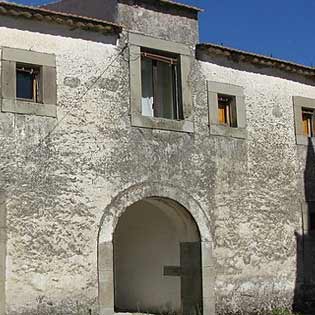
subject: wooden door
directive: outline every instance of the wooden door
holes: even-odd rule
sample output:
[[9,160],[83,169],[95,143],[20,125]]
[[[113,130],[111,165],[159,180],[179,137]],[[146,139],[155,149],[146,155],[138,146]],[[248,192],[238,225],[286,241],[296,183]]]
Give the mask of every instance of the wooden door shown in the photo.
[[181,293],[182,309],[183,315],[202,315],[202,287],[201,264],[201,246],[200,242],[186,242],[180,244],[180,252],[181,274]]

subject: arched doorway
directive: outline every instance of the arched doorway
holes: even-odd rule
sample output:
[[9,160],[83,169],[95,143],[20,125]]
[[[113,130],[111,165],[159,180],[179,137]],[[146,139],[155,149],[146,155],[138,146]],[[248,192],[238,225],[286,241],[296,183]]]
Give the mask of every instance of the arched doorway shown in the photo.
[[196,223],[188,211],[178,203],[168,198],[149,197],[130,205],[120,217],[115,229],[113,241],[114,249],[114,271],[115,311],[152,313],[161,314],[166,313],[191,314],[202,314],[201,247],[200,234]]

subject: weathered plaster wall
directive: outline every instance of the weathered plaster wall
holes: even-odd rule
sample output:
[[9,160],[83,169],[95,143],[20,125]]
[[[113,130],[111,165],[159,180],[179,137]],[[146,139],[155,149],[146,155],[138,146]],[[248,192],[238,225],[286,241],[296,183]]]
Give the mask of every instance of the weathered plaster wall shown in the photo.
[[[116,91],[126,77],[121,75],[120,59],[114,60],[121,49],[105,42],[112,42],[112,38],[99,34],[96,42],[63,36],[68,31],[43,24],[32,24],[20,21],[33,28],[33,32],[21,31],[16,28],[0,28],[0,45],[55,54],[57,63],[58,105],[58,119],[43,117],[0,113],[1,171],[1,186],[7,194],[8,228],[6,283],[7,313],[16,313],[40,311],[46,307],[62,312],[81,311],[81,303],[87,312],[88,307],[93,309],[97,294],[97,279],[96,264],[98,224],[102,215],[102,210],[110,198],[111,192],[101,183],[102,192],[90,193],[90,189],[94,190],[92,182],[97,180],[97,171],[90,173],[92,160],[97,161],[98,145],[105,146],[108,137],[102,130],[121,123],[117,121],[120,114],[128,110],[120,107],[121,94]],[[106,72],[87,94],[87,89],[93,85],[96,78],[108,67]],[[44,141],[40,142],[56,126],[53,134]],[[73,31],[75,38],[81,35]]]
[[0,190],[0,314],[3,315],[5,314],[5,307],[6,303],[5,298],[5,284],[6,264],[6,242],[7,238],[6,231],[6,195],[3,190]]
[[[315,98],[315,87],[271,76],[237,70],[209,63],[195,61],[190,77],[193,87],[194,133],[191,134],[130,127],[128,59],[127,49],[117,58],[124,45],[124,33],[117,48],[112,44],[114,39],[92,34],[79,34],[40,24],[1,19],[0,45],[57,54],[58,119],[42,117],[0,113],[0,154],[1,186],[6,192],[8,238],[7,249],[6,290],[8,315],[35,312],[79,313],[96,312],[97,286],[97,244],[100,225],[103,220],[112,227],[116,224],[117,214],[104,209],[123,192],[132,196],[140,183],[159,183],[160,187],[172,187],[172,195],[186,196],[206,212],[204,222],[200,229],[210,233],[203,241],[215,241],[216,269],[204,280],[210,284],[213,274],[217,273],[216,290],[218,310],[243,308],[250,309],[263,306],[288,305],[292,302],[296,273],[295,230],[300,231],[301,219],[299,199],[303,199],[302,174],[306,157],[306,148],[297,148],[295,143],[292,94]],[[209,136],[206,79],[244,86],[247,117],[248,140]],[[162,38],[192,44],[197,40],[196,21],[169,16],[135,7],[131,10],[121,3],[120,14],[129,12],[126,23],[134,26],[134,30]],[[105,241],[110,242],[112,236],[103,231]],[[52,131],[51,135],[38,145],[39,140]]]
[[[22,21],[20,25],[16,20],[1,20],[9,26],[0,28],[0,45],[56,54],[58,90],[58,119],[0,113],[1,169],[1,183],[7,194],[8,222],[8,242],[6,278],[7,312],[11,314],[56,312],[60,313],[97,312],[97,247],[99,227],[105,209],[117,195],[135,185],[145,182],[157,182],[190,197],[203,209],[208,209],[210,203],[208,191],[211,186],[214,164],[211,158],[206,125],[197,127],[194,134],[134,128],[130,127],[129,100],[128,55],[126,50],[108,69],[107,67],[122,49],[124,36],[119,47],[111,46],[112,38],[96,37],[92,33],[90,41],[80,39],[81,34],[73,33],[49,26]],[[197,106],[205,116],[207,111],[203,104]],[[104,219],[110,221],[115,215],[107,213]],[[208,222],[204,221],[202,229],[208,228]],[[50,136],[38,144],[51,130]],[[104,72],[100,80],[94,81]],[[23,27],[30,31],[22,31]],[[174,25],[179,21],[174,19]],[[82,33],[84,39],[88,36]]]
[[244,87],[247,120],[248,140],[234,140],[222,137],[210,139],[215,151],[216,166],[214,199],[215,203],[215,248],[214,255],[217,260],[217,272],[216,289],[218,310],[227,309],[236,311],[240,308],[251,309],[276,306],[292,306],[296,273],[296,245],[295,231],[300,232],[302,227],[301,202],[304,198],[304,189],[303,180],[307,147],[298,147],[295,140],[292,95],[299,95],[314,98],[315,90],[313,86],[261,74],[237,70],[201,61],[202,72],[207,80],[229,83]]
[[151,35],[155,37],[163,39],[187,44],[188,45],[193,46],[197,43],[199,39],[198,20],[190,17],[178,16],[174,14],[167,14],[149,9],[145,7],[135,5],[131,5],[118,2],[118,9],[117,22],[128,29],[142,33]]

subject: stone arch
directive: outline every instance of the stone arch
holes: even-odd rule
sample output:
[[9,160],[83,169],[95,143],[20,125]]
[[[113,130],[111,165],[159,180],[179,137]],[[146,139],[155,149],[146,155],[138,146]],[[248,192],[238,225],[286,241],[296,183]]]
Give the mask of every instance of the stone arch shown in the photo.
[[139,201],[153,197],[169,199],[176,202],[187,210],[195,222],[199,230],[201,242],[202,274],[203,308],[203,313],[206,315],[214,314],[214,266],[212,254],[212,238],[210,228],[210,221],[206,212],[194,198],[186,192],[177,187],[162,183],[146,182],[132,186],[118,194],[106,208],[101,221],[98,239],[98,268],[99,300],[100,314],[114,314],[114,273],[113,250],[113,234],[120,218],[127,208]]

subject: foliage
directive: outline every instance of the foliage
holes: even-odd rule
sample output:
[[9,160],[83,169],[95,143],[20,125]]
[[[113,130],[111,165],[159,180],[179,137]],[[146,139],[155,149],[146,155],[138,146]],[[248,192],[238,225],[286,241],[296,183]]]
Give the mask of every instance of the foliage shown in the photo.
[[271,315],[300,315],[296,313],[292,313],[291,310],[284,308],[276,308],[272,310]]

